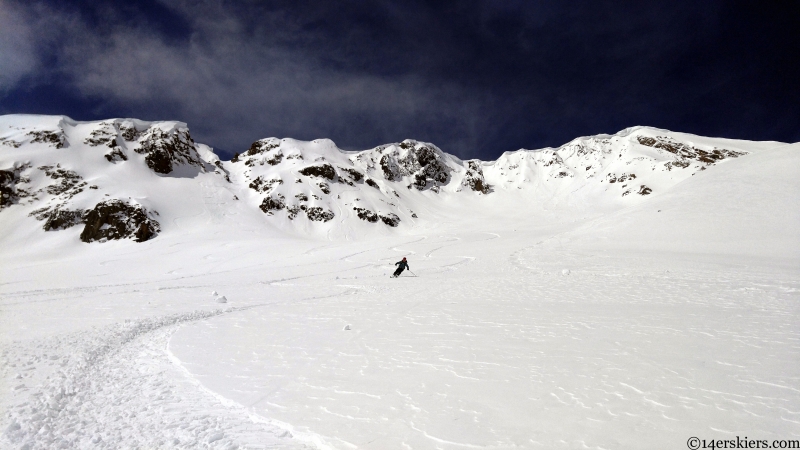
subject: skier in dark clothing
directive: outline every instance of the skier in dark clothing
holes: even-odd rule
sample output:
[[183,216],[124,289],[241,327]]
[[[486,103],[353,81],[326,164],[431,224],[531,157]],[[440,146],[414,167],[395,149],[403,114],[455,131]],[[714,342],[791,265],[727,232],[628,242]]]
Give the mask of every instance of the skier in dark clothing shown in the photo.
[[407,262],[406,258],[405,257],[400,261],[398,262],[394,265],[398,266],[397,270],[394,272],[393,277],[397,277],[406,269],[410,269]]

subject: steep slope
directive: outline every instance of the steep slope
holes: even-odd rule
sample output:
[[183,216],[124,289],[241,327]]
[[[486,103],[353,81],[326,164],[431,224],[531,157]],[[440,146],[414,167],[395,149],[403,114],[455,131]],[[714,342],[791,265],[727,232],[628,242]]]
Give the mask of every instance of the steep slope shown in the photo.
[[340,150],[331,140],[262,139],[229,162],[221,162],[209,147],[194,142],[185,123],[114,119],[97,122],[77,122],[63,116],[0,116],[0,222],[8,230],[28,229],[38,219],[46,232],[75,227],[77,237],[85,242],[130,238],[141,243],[163,232],[221,233],[230,226],[286,232],[310,237],[348,238],[435,225],[442,220],[469,220],[563,208],[602,214],[632,205],[665,192],[677,184],[720,163],[780,145],[708,138],[643,127],[628,128],[616,134],[578,138],[558,148],[506,152],[497,161],[461,160],[428,143],[407,140],[357,152]]
[[665,191],[689,177],[718,163],[779,144],[709,139],[638,126],[613,135],[580,138],[556,149],[526,150],[505,153],[497,161],[461,160],[445,153],[432,144],[408,140],[358,152],[341,151],[329,140],[302,141],[272,138],[259,140],[225,166],[252,189],[247,200],[285,228],[293,227],[289,221],[313,221],[343,224],[361,220],[393,227],[417,223],[419,218],[436,220],[449,209],[459,212],[511,207],[508,200],[523,208],[570,206],[590,208],[617,208],[641,201],[647,196]]
[[34,219],[40,221],[42,230],[48,232],[80,226],[80,240],[89,242],[128,238],[141,242],[154,238],[161,230],[161,222],[181,207],[181,199],[192,186],[179,180],[212,177],[225,179],[218,159],[209,148],[193,141],[185,124],[178,122],[164,122],[154,123],[128,119],[115,119],[99,122],[77,122],[62,116],[16,116],[0,116],[0,132],[2,199],[1,206],[5,220],[4,227],[9,233],[30,229]]
[[[797,430],[793,405],[800,404],[797,334],[800,245],[798,238],[798,146],[711,139],[647,128],[629,129],[612,136],[581,137],[559,148],[507,153],[496,162],[460,161],[429,144],[407,141],[360,152],[342,152],[330,141],[261,140],[233,162],[219,162],[209,148],[192,142],[184,124],[121,120],[81,123],[62,118],[0,117],[0,249],[0,384],[6,395],[0,396],[0,448],[246,448],[466,448],[676,448],[703,429],[723,438],[726,430],[757,430],[764,439],[783,439]],[[407,255],[414,275],[390,280],[394,261]],[[104,245],[82,243],[82,233],[100,233]],[[392,213],[401,220],[395,227],[382,220]],[[143,222],[156,238],[138,232]],[[352,243],[337,238],[367,237]]]
[[707,138],[645,127],[633,127],[612,135],[602,135],[578,138],[556,149],[526,150],[505,153],[495,162],[483,163],[487,181],[507,189],[539,189],[551,194],[563,193],[561,201],[569,201],[575,198],[590,198],[594,201],[612,201],[627,197],[629,201],[667,190],[683,180],[720,162],[774,146],[780,143],[759,143]]
[[724,170],[710,171],[702,177],[694,177],[651,201],[607,215],[594,222],[562,236],[562,242],[552,242],[536,250],[540,254],[546,247],[561,252],[567,240],[570,247],[594,252],[625,251],[639,256],[650,254],[658,255],[671,254],[692,255],[731,262],[740,260],[767,262],[776,267],[797,268],[800,257],[800,209],[790,206],[796,203],[800,192],[800,143],[776,147],[729,163]]

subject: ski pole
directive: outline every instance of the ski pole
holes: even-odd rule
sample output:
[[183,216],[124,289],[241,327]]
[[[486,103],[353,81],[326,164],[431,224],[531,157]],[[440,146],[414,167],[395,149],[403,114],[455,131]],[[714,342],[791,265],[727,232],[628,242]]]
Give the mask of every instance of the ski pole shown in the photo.
[[416,277],[418,277],[414,272],[409,269],[410,274],[411,273]]

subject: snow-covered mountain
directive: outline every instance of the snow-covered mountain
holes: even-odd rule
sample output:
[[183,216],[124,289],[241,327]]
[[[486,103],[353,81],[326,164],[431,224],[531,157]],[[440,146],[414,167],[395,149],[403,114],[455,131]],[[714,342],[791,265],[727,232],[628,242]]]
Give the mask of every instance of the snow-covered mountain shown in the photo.
[[[99,448],[464,449],[680,448],[688,439],[732,439],[744,431],[777,449],[798,436],[800,311],[800,145],[715,139],[648,128],[630,128],[614,135],[579,138],[558,148],[509,152],[492,162],[461,161],[430,144],[406,141],[359,152],[343,152],[328,140],[261,139],[231,162],[220,161],[208,147],[193,141],[184,123],[121,119],[79,123],[64,117],[4,116],[0,124],[0,448]],[[388,277],[404,256],[411,267],[397,279]]]
[[476,210],[496,214],[533,208],[548,208],[573,205],[609,210],[621,208],[664,192],[689,177],[725,161],[778,145],[772,142],[754,142],[707,138],[645,127],[628,128],[616,134],[578,138],[558,148],[505,152],[497,161],[461,160],[429,143],[407,140],[362,151],[343,151],[327,138],[309,142],[274,138],[261,139],[229,162],[221,162],[210,147],[194,142],[185,123],[115,119],[81,123],[64,116],[9,115],[0,117],[0,220],[9,234],[29,233],[38,220],[37,233],[71,229],[76,238],[88,242],[127,238],[143,243],[165,232],[187,232],[189,223],[221,226],[228,215],[268,229],[313,236],[350,237],[418,226],[437,221],[443,215],[474,217]]

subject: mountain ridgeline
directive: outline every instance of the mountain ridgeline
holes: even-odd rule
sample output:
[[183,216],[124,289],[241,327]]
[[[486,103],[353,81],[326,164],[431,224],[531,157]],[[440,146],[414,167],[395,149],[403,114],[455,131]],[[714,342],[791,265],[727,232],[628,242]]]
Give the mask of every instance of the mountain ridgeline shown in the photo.
[[346,226],[368,233],[375,227],[383,227],[383,232],[414,226],[425,219],[419,210],[422,205],[445,209],[458,202],[493,202],[492,198],[505,198],[523,207],[538,202],[569,202],[573,199],[623,206],[665,191],[686,178],[726,161],[775,144],[707,138],[645,127],[628,128],[616,134],[578,138],[558,148],[505,152],[497,161],[461,160],[431,144],[408,139],[362,151],[342,151],[331,140],[260,139],[230,161],[221,161],[208,146],[194,142],[185,123],[115,119],[93,122],[77,122],[63,116],[8,115],[0,117],[0,219],[16,228],[39,220],[41,232],[76,229],[71,235],[87,243],[124,239],[142,242],[158,237],[160,233],[178,231],[187,217],[256,214],[263,223],[281,230],[318,235]]

